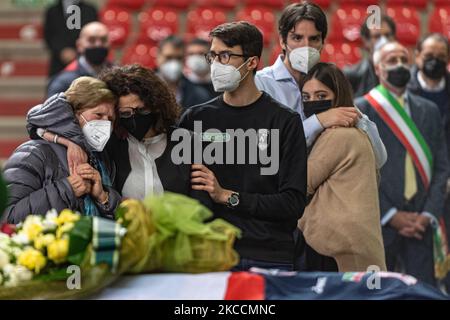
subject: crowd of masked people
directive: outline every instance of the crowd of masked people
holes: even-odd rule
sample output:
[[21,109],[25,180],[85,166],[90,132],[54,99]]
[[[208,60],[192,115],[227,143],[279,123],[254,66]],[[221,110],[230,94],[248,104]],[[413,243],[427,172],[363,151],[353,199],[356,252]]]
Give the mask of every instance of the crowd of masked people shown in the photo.
[[[450,80],[447,65],[450,59],[448,39],[439,34],[430,34],[419,40],[412,62],[407,48],[397,41],[395,22],[383,15],[380,28],[368,28],[366,22],[360,27],[366,56],[360,63],[342,71],[333,64],[319,61],[328,31],[327,19],[320,7],[311,3],[295,3],[284,8],[278,23],[279,41],[282,52],[273,64],[258,71],[263,47],[262,33],[248,22],[225,23],[210,30],[211,43],[197,39],[187,44],[174,35],[160,42],[155,71],[136,65],[116,66],[108,62],[109,43],[107,27],[98,22],[90,22],[83,27],[76,42],[77,58],[68,67],[51,78],[46,101],[30,109],[26,119],[30,140],[17,148],[3,169],[9,192],[9,202],[1,220],[19,224],[28,214],[44,214],[50,209],[70,208],[85,214],[113,218],[115,209],[122,198],[139,198],[167,191],[181,193],[196,199],[212,210],[214,216],[227,220],[243,231],[235,246],[241,260],[234,270],[247,270],[252,267],[307,271],[366,271],[374,266],[381,271],[404,272],[432,285],[437,285],[433,239],[436,230],[450,219],[446,203],[449,153]],[[246,145],[258,144],[261,153],[278,141],[279,167],[275,174],[263,175],[260,170],[268,164],[261,161],[253,162],[174,163],[173,156],[180,133],[193,138],[196,122],[201,122],[203,132],[214,128],[222,137],[230,129],[252,130],[261,133],[256,141],[246,139]],[[202,134],[200,138],[203,150],[231,142]],[[235,151],[226,149],[224,157],[239,158]]]

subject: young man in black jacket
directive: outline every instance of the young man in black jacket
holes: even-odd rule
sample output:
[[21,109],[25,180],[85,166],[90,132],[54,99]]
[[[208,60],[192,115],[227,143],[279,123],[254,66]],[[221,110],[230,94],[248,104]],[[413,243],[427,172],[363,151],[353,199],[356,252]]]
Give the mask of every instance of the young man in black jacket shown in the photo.
[[221,25],[211,31],[212,43],[207,59],[211,66],[211,76],[215,91],[224,93],[209,102],[187,109],[180,120],[180,126],[199,133],[202,141],[202,164],[192,164],[192,179],[193,189],[207,191],[215,203],[213,209],[216,218],[223,218],[242,230],[242,238],[236,242],[236,249],[242,258],[235,270],[246,270],[252,267],[275,268],[286,270],[293,270],[294,251],[294,238],[293,233],[304,210],[306,197],[306,145],[301,118],[299,114],[275,101],[267,94],[258,90],[254,81],[254,75],[260,59],[263,43],[262,35],[256,27],[246,22],[234,22]]

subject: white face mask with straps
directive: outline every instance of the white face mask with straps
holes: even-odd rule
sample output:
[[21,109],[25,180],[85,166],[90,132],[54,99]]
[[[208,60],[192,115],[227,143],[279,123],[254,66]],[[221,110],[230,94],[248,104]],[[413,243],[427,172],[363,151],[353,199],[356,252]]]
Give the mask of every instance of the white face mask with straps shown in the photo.
[[307,74],[312,67],[317,64],[320,60],[320,52],[316,49],[312,47],[301,47],[291,50],[286,46],[291,52],[289,53],[288,57],[291,64],[292,68],[302,73]]
[[249,71],[242,77],[239,71],[250,59],[249,57],[242,65],[237,68],[231,65],[225,65],[215,60],[211,65],[211,78],[215,92],[222,92],[226,91],[230,92],[236,90],[239,86],[240,82],[248,75]]
[[101,152],[104,148],[110,137],[112,130],[112,126],[111,121],[105,120],[94,120],[88,121],[81,115],[79,116],[85,121],[85,125],[82,127],[82,131],[88,144],[96,151]]

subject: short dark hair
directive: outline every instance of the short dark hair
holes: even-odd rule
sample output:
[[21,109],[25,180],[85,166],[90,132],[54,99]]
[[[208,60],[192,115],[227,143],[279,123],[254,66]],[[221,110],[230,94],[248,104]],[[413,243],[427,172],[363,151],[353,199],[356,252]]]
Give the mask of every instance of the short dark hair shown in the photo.
[[445,44],[447,48],[447,54],[450,55],[450,45],[447,37],[440,33],[431,33],[424,36],[417,42],[416,49],[419,53],[422,51],[423,44],[426,40],[431,39],[441,42]]
[[[387,15],[381,15],[381,19],[380,17],[381,22],[385,22],[388,25],[392,32],[392,34],[395,39],[396,35],[396,25],[393,19]],[[370,39],[370,30],[368,26],[367,27],[367,23],[368,19],[372,16],[368,16],[364,21],[361,26],[360,29],[360,34],[363,39],[368,40]]]
[[99,77],[118,98],[131,94],[136,94],[143,102],[145,106],[150,108],[160,114],[160,118],[157,123],[155,128],[157,132],[168,132],[171,126],[177,123],[181,110],[176,101],[175,97],[165,82],[158,77],[152,70],[143,67],[137,64],[132,65],[116,66],[102,71]]
[[256,56],[259,58],[261,57],[263,46],[263,36],[256,26],[247,22],[243,21],[237,22],[225,23],[216,27],[210,32],[209,36],[218,38],[225,43],[228,47],[232,47],[237,45],[241,46],[244,56],[249,57]]
[[335,94],[335,98],[333,107],[342,106],[353,106],[353,93],[352,88],[350,83],[343,73],[335,64],[321,62],[316,64],[301,81],[299,85],[301,91],[308,80],[316,79],[328,87]]
[[305,3],[295,3],[288,6],[284,9],[280,18],[278,22],[278,30],[284,42],[286,43],[288,34],[292,29],[294,29],[297,23],[303,20],[309,20],[314,22],[316,28],[321,34],[323,43],[327,35],[328,29],[328,25],[326,16],[322,9],[318,5],[311,3],[303,2]]
[[177,49],[184,49],[185,44],[184,43],[183,39],[175,35],[169,35],[169,36],[160,41],[158,47],[159,51],[161,51],[164,46],[168,44],[169,44],[176,48]]
[[191,45],[199,45],[207,47],[210,47],[210,42],[204,39],[199,38],[195,38],[193,39],[187,44],[188,46]]

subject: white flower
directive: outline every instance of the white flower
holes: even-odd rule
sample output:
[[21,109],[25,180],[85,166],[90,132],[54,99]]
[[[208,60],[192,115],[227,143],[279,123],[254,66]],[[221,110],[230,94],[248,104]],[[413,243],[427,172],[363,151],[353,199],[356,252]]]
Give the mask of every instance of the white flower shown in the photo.
[[42,220],[43,222],[42,216],[38,215],[29,215],[25,220],[23,226],[24,227],[28,225],[35,224],[42,224]]
[[19,281],[28,281],[32,279],[33,275],[32,271],[28,270],[26,267],[19,265],[15,266],[15,267],[13,272],[18,280]]
[[0,249],[0,269],[3,269],[5,265],[9,264],[10,261],[9,256],[6,252]]
[[9,237],[7,234],[0,232],[0,243],[4,242],[8,242],[10,238]]
[[15,273],[12,273],[8,274],[8,277],[4,284],[5,287],[14,287],[18,285],[19,280],[16,274]]
[[24,251],[21,248],[17,247],[12,247],[11,250],[11,254],[15,256],[16,258]]
[[57,224],[54,220],[47,220],[47,219],[43,221],[43,223],[44,231],[48,231],[56,229],[58,225]]
[[3,267],[3,271],[4,275],[8,275],[14,272],[14,265],[10,264],[8,264]]
[[43,224],[44,228],[45,231],[52,230],[57,228],[57,222],[58,212],[54,209],[48,211],[42,224]]
[[45,216],[45,219],[48,220],[56,219],[58,217],[58,213],[56,209],[52,209],[48,211]]
[[12,240],[13,241],[20,245],[25,245],[29,244],[29,239],[27,235],[23,233],[21,233],[13,235]]

